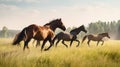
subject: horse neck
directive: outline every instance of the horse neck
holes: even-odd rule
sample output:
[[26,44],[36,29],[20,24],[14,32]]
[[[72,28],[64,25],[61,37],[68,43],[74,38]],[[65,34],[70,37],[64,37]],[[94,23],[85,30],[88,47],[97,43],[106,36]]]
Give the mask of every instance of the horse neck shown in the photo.
[[80,30],[76,30],[78,29],[71,31],[70,33],[73,35],[77,35],[82,31]]
[[106,35],[102,34],[98,35],[102,38],[106,37]]
[[50,29],[55,32],[55,31],[57,27],[54,25],[50,25]]
[[51,30],[55,32],[55,31],[57,27],[55,24],[45,24],[47,25],[43,25],[49,27]]
[[82,30],[78,28],[76,32],[77,34],[78,35]]
[[82,31],[83,31],[81,27],[77,28],[76,31],[77,35]]

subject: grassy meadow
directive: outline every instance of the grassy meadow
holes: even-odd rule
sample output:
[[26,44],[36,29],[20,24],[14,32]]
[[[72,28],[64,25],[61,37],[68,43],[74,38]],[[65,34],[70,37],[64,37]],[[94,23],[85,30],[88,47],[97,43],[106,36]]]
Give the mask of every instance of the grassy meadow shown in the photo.
[[[120,41],[118,40],[111,40],[105,41],[104,45],[102,47],[100,44],[97,46],[96,47],[96,42],[92,42],[90,43],[91,45],[89,48],[86,42],[83,43],[83,44],[76,48],[77,43],[75,41],[72,46],[72,47],[67,48],[59,42],[58,47],[53,47],[48,51],[40,51],[40,47],[36,47],[30,43],[29,44],[30,49],[28,50],[27,48],[24,52],[22,49],[23,49],[23,43],[21,43],[21,46],[14,46],[10,43],[12,43],[12,39],[9,38],[9,39],[0,38],[0,67],[120,67]],[[65,42],[68,44],[69,44],[69,42]],[[47,43],[48,45],[50,44],[48,43]]]

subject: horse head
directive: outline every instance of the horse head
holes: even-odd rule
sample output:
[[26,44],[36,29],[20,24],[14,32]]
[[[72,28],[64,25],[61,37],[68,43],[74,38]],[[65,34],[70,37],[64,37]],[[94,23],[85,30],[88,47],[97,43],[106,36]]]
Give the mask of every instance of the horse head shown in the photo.
[[110,38],[109,34],[107,33],[102,33],[97,35],[103,35],[101,36],[106,37]]
[[61,19],[62,18],[53,20],[50,22],[44,25],[44,26],[48,26],[49,25],[52,30],[55,31],[56,28],[59,28],[63,30],[64,32],[66,29],[66,28]]
[[106,37],[110,38],[109,34],[107,33],[106,32]]
[[65,31],[66,29],[66,28],[61,19],[62,18],[56,20],[56,26],[61,29]]
[[81,29],[83,32],[87,33],[87,30],[86,30],[84,25],[81,26],[77,29]]

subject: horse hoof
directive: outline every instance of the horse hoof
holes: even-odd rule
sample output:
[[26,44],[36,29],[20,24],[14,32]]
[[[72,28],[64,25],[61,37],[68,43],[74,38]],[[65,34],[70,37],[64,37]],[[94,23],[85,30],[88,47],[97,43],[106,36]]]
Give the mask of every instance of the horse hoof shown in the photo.
[[76,47],[78,47],[77,45]]
[[41,53],[43,50],[44,49],[41,49]]
[[44,49],[44,51],[48,51],[48,49]]
[[68,48],[68,46],[65,47]]

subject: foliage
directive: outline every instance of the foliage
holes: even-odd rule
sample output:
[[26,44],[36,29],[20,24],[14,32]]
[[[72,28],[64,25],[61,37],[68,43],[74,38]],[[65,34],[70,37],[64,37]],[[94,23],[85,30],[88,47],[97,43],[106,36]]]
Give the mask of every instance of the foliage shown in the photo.
[[[6,34],[6,38],[11,38],[15,36],[19,31],[20,33],[20,30],[10,30],[8,29]],[[5,38],[3,35],[2,29],[0,32],[0,38]]]
[[[87,34],[96,34],[100,33],[107,32],[110,34],[111,38],[118,39],[120,39],[120,35],[119,37],[120,31],[120,20],[116,21],[106,22],[101,21],[93,22],[89,23],[87,27],[86,28],[88,32]],[[2,31],[0,31],[0,37],[13,37],[19,32],[21,31],[17,30],[9,30],[6,26],[5,28],[4,26]],[[86,34],[82,32],[83,33],[81,33],[78,35],[78,39],[81,39],[85,34],[86,36]],[[71,32],[69,31],[73,29],[77,27],[68,27],[66,31],[67,32]],[[56,34],[62,31],[63,30],[57,29],[55,32]],[[4,32],[4,35],[1,34]]]
[[119,29],[120,24],[120,20],[119,20],[116,22],[117,21],[105,22],[100,21],[96,22],[90,23],[88,27],[88,30],[90,34],[92,33],[93,34],[97,34],[105,32],[108,32],[111,36],[111,38],[118,39],[120,39],[119,35],[116,34],[120,34],[120,27]]
[[2,36],[6,38],[8,34],[8,29],[5,25],[2,29],[1,34],[2,32]]

